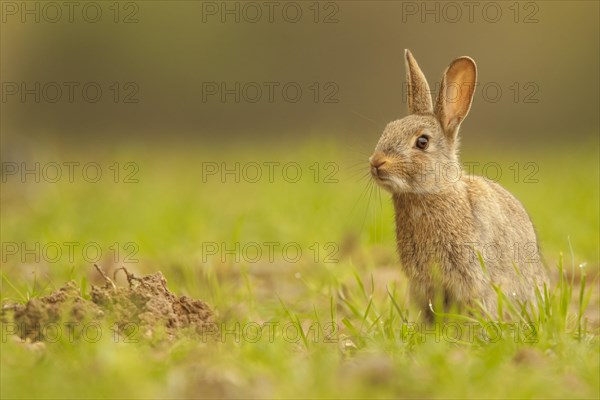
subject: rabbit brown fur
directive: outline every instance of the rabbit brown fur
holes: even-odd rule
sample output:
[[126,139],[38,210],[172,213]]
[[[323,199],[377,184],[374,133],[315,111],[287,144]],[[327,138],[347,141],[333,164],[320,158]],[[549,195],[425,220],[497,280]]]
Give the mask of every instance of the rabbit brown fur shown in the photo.
[[447,305],[473,306],[478,302],[493,316],[497,315],[497,294],[493,286],[497,286],[510,298],[522,303],[536,301],[535,287],[544,293],[543,285],[548,283],[547,273],[540,259],[536,235],[532,223],[520,202],[498,184],[485,178],[467,175],[458,164],[458,131],[471,106],[476,80],[476,66],[474,61],[466,56],[453,61],[444,73],[437,102],[434,108],[427,81],[408,49],[405,53],[407,71],[409,116],[390,123],[385,129],[370,159],[371,172],[376,182],[392,194],[395,213],[397,248],[402,266],[410,281],[411,291],[417,302],[427,314],[434,295],[441,293]]

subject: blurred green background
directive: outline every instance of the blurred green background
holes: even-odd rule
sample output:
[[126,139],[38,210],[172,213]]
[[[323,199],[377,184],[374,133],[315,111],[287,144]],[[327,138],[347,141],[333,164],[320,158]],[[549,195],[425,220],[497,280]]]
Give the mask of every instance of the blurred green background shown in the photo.
[[[492,2],[282,2],[178,2],[144,1],[116,3],[104,2],[78,3],[70,8],[62,3],[2,2],[1,73],[2,78],[1,153],[4,163],[62,162],[72,160],[100,162],[106,178],[112,163],[137,163],[141,184],[110,188],[121,190],[156,180],[157,200],[197,185],[204,161],[228,162],[230,167],[241,160],[265,162],[302,161],[305,178],[311,162],[335,162],[344,183],[362,191],[365,184],[360,179],[366,160],[386,123],[407,114],[403,49],[411,48],[435,92],[443,70],[454,57],[467,54],[476,60],[479,70],[479,85],[469,117],[462,127],[463,161],[480,162],[473,172],[494,176],[494,169],[485,171],[485,163],[502,163],[500,181],[512,190],[532,214],[542,240],[553,252],[569,251],[567,237],[575,241],[574,251],[597,266],[598,260],[599,53],[598,3],[590,1]],[[18,173],[5,176],[3,195],[3,220],[13,213],[7,198],[22,207],[25,190]],[[179,185],[169,193],[162,190],[153,171],[157,166]],[[267,205],[274,186],[259,181],[255,197]],[[355,203],[352,192],[338,190],[334,202]],[[186,180],[180,170],[194,170],[199,174]],[[361,224],[346,228],[355,236],[362,229]],[[141,211],[124,202],[130,216]],[[295,225],[283,215],[280,226]],[[36,221],[25,212],[19,221]],[[240,207],[225,196],[229,209]],[[309,187],[316,192],[322,191],[321,182]],[[76,222],[63,219],[60,224],[71,225]],[[168,154],[178,155],[167,165]],[[357,210],[369,208],[358,203]],[[2,228],[8,238],[13,233]]]
[[[44,8],[44,2],[3,2],[1,69],[2,82],[79,82],[74,103],[66,102],[66,93],[58,103],[34,102],[30,95],[23,104],[18,95],[8,95],[3,104],[2,135],[29,135],[44,134],[76,140],[98,137],[180,137],[228,141],[240,135],[259,142],[266,137],[302,139],[311,131],[325,136],[371,136],[374,140],[388,121],[405,115],[403,49],[411,48],[434,89],[444,69],[455,56],[470,55],[478,63],[480,88],[476,93],[473,109],[463,131],[471,145],[492,141],[518,146],[520,140],[534,141],[536,148],[558,139],[567,142],[598,135],[599,35],[597,1],[477,2],[413,2],[389,1],[275,2],[269,7],[258,2],[143,1],[119,4],[99,1],[98,6],[85,8],[85,1],[73,9],[71,23],[67,6],[60,6],[60,19],[54,7]],[[264,90],[258,102],[236,101],[230,96],[222,103],[217,95],[201,98],[205,82],[226,82],[230,89],[236,83],[257,82]],[[87,82],[98,82],[103,90],[103,97],[92,105],[82,99],[81,88]],[[300,84],[303,92],[297,104],[283,100],[281,90],[288,82]],[[280,84],[271,103],[264,82]],[[122,103],[128,93],[138,103]],[[26,13],[37,5],[40,15]],[[128,82],[135,82],[136,87],[122,87]],[[115,104],[114,91],[122,95]],[[335,103],[324,103],[328,94]],[[322,95],[314,102],[315,90]],[[119,89],[110,86],[119,81]],[[254,97],[251,87],[247,97]],[[310,86],[317,81],[319,89]]]

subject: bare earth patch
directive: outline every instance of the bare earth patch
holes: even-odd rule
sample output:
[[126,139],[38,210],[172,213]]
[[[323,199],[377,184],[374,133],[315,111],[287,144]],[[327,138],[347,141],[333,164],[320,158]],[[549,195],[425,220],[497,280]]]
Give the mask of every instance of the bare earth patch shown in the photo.
[[[30,299],[27,303],[13,305],[13,322],[19,337],[33,341],[42,341],[47,339],[49,326],[62,326],[66,324],[77,326],[87,322],[106,320],[114,323],[118,330],[140,333],[145,337],[152,338],[157,332],[165,333],[168,338],[174,338],[184,331],[201,334],[214,326],[213,313],[207,304],[202,301],[185,296],[177,296],[168,290],[166,278],[159,272],[138,278],[122,267],[114,273],[123,270],[127,277],[128,287],[119,287],[96,265],[97,270],[104,278],[106,282],[103,286],[92,286],[89,300],[83,297],[80,289],[73,280],[48,296]],[[71,333],[76,335],[77,330]]]

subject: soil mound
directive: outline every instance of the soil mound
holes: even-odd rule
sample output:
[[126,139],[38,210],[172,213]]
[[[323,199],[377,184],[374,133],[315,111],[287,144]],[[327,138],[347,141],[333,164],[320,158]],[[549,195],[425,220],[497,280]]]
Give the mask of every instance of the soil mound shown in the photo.
[[86,324],[106,320],[114,324],[115,328],[128,336],[140,334],[151,339],[157,332],[165,332],[168,338],[173,338],[185,331],[201,334],[209,330],[214,326],[213,313],[205,302],[185,296],[177,296],[168,290],[166,280],[161,272],[141,277],[136,277],[124,268],[117,270],[115,274],[121,270],[126,274],[129,287],[118,287],[99,267],[95,266],[106,282],[103,287],[92,286],[89,300],[82,297],[80,288],[72,281],[49,295],[29,300],[26,304],[18,304],[12,307],[14,311],[13,320],[16,334],[23,339],[34,341],[48,340],[49,336],[56,335],[56,330],[71,326],[70,336],[81,336],[81,329],[74,329]]

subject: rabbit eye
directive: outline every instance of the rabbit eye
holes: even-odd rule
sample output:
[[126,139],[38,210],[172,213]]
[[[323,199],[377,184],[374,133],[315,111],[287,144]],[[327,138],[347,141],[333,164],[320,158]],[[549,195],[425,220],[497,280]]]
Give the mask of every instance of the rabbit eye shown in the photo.
[[427,136],[423,135],[419,137],[418,137],[416,141],[416,147],[422,150],[424,150],[428,147],[429,139]]

